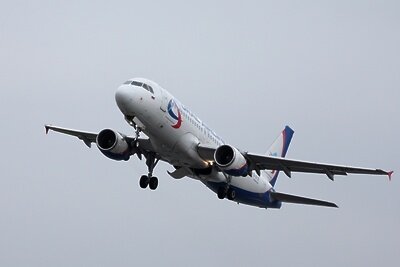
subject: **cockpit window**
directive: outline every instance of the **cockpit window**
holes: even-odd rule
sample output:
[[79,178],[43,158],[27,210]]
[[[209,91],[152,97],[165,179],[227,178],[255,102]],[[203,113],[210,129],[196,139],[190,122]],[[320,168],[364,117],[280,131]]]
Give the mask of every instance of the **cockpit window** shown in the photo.
[[147,85],[148,84],[143,84],[143,88],[144,88],[152,93],[154,93],[154,92],[151,86]]
[[142,83],[136,81],[132,81],[131,84],[137,86],[142,87]]
[[153,88],[150,86],[144,83],[139,82],[135,81],[132,81],[131,84],[137,86],[141,87],[145,89],[153,94],[154,94]]
[[129,80],[125,82],[123,83],[125,84],[131,84],[131,82],[133,81]]

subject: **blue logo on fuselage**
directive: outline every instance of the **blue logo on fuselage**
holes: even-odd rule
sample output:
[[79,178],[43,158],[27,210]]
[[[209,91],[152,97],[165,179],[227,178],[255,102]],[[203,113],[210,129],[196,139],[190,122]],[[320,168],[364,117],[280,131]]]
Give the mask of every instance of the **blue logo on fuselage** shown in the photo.
[[169,116],[173,119],[176,120],[176,124],[172,125],[171,126],[176,129],[180,128],[182,123],[182,120],[181,113],[177,105],[173,99],[171,99],[168,104],[168,108],[167,108]]

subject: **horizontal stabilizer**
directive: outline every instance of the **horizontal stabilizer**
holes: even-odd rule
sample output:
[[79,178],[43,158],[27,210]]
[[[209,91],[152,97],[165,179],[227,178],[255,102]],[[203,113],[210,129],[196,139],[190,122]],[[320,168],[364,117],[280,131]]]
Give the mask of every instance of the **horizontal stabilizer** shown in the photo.
[[270,196],[275,200],[281,201],[282,202],[299,204],[312,205],[330,207],[334,207],[338,208],[338,206],[334,203],[329,202],[325,201],[308,198],[292,195],[276,192],[270,192]]

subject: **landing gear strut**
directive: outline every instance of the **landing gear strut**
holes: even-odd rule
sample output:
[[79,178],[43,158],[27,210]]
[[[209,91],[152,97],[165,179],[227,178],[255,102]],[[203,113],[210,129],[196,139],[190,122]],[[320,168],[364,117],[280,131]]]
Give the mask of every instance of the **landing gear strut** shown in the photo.
[[[153,177],[153,171],[159,160],[159,159],[155,157],[155,153],[150,153],[146,155],[146,164],[148,168],[148,175],[142,175],[139,181],[139,183],[140,187],[144,189],[148,187],[152,190],[155,190],[158,186],[158,179],[157,177]],[[125,116],[125,120],[135,129],[135,137],[131,144],[133,153],[137,155],[140,160],[142,159],[142,152],[138,146],[138,141],[140,136],[141,128],[136,125],[134,121],[134,117],[132,116]]]
[[155,157],[154,153],[150,153],[147,157],[146,160],[146,164],[148,168],[148,173],[147,177],[146,175],[141,176],[139,183],[140,187],[144,189],[145,189],[148,185],[151,190],[155,190],[158,186],[158,178],[153,176],[153,171],[155,167],[159,161],[159,159]]

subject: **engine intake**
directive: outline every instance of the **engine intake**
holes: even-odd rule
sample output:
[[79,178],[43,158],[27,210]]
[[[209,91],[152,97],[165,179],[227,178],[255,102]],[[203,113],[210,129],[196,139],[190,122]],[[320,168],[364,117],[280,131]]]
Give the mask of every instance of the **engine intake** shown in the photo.
[[233,176],[248,176],[248,166],[247,161],[243,155],[236,148],[229,145],[222,145],[216,149],[214,156],[215,163],[219,166],[218,167],[226,173]]
[[113,130],[109,129],[104,129],[97,135],[96,142],[97,146],[102,153],[107,157],[116,160],[128,160],[130,156],[130,147],[128,143],[123,135]]

